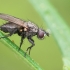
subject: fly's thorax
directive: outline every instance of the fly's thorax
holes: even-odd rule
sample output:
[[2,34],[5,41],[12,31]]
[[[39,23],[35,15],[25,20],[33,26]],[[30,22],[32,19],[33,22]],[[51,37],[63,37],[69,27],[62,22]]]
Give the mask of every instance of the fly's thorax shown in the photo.
[[26,36],[28,37],[29,36],[33,37],[34,36],[38,33],[34,32],[26,32]]
[[28,20],[27,25],[28,27],[30,32],[35,32],[35,34],[38,30],[38,26],[37,26],[33,23],[29,21]]
[[30,21],[23,23],[28,27],[28,31],[26,31],[26,35],[27,37],[30,36],[35,36],[37,34],[38,30],[38,26],[33,23]]

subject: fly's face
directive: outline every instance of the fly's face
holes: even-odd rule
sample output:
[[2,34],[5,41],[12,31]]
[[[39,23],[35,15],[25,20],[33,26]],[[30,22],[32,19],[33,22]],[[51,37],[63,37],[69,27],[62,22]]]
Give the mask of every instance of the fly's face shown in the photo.
[[47,32],[44,30],[39,28],[38,33],[37,31],[37,36],[39,39],[43,39],[45,35],[49,36],[49,32]]

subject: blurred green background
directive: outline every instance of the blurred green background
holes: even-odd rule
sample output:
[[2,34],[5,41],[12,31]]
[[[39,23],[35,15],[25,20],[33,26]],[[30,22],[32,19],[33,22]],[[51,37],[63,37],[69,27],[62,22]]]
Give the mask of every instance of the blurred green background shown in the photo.
[[65,20],[68,24],[70,28],[70,0],[49,0],[51,3],[55,8],[62,17],[64,20],[64,22]]
[[[35,40],[35,46],[32,48],[30,57],[36,61],[44,70],[62,70],[63,64],[60,50],[57,44],[52,35],[49,37],[47,37],[43,40],[39,40],[35,37],[32,38]],[[35,23],[40,27],[44,27],[42,28],[46,29],[48,28],[45,23],[38,14],[32,6],[28,1],[29,0],[0,0],[0,13],[4,13],[9,14],[22,19],[27,21],[29,20]],[[0,41],[0,70],[20,70],[18,69],[23,70],[34,70],[33,68],[28,65],[26,61],[21,58],[21,56],[20,56],[14,52],[11,48],[8,47]],[[49,0],[53,5],[56,9],[66,22],[68,22],[68,25],[70,25],[69,23],[70,21],[69,19],[70,15],[69,17],[70,11],[69,13],[70,9],[69,0]],[[15,41],[13,42],[19,46],[20,42],[20,37],[18,35],[14,35],[10,37],[9,36],[10,40]],[[23,43],[22,48],[25,52],[26,50],[26,48],[30,46],[28,45],[31,45],[27,40],[26,38],[24,41],[24,45]],[[0,24],[6,23],[5,22],[5,21],[0,20]]]

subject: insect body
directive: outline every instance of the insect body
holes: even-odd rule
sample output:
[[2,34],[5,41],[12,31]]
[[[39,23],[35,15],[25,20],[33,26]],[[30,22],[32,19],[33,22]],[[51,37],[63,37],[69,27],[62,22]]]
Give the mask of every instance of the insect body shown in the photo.
[[0,30],[6,33],[10,33],[9,34],[4,36],[5,37],[0,37],[0,39],[3,38],[9,37],[10,36],[14,34],[19,34],[17,35],[21,36],[21,40],[19,49],[19,51],[21,47],[24,39],[27,38],[28,40],[32,45],[27,48],[26,53],[29,49],[29,56],[30,54],[31,48],[35,45],[34,40],[32,38],[33,36],[37,36],[37,38],[42,39],[43,39],[45,35],[49,36],[49,33],[44,30],[40,28],[36,25],[30,21],[24,21],[20,19],[6,14],[0,13],[0,19],[3,19],[9,22],[5,22],[7,23],[0,26]]

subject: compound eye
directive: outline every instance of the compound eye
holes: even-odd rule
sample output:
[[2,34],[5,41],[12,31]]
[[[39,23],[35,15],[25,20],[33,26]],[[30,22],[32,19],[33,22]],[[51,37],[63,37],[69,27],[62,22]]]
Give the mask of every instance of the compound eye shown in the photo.
[[37,36],[38,38],[42,39],[44,36],[44,31],[40,29],[39,30]]

